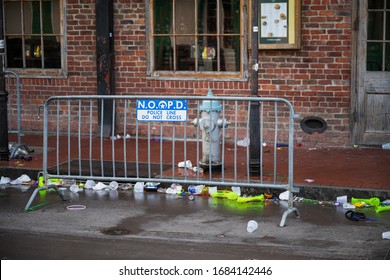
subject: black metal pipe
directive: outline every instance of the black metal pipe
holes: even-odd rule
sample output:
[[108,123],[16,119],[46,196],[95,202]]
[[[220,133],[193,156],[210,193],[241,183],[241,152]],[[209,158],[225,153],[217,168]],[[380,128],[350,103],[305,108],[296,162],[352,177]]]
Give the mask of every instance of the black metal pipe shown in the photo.
[[[250,173],[252,175],[256,175],[260,173],[260,127],[259,106],[259,102],[250,102],[250,147],[250,163],[249,161]],[[251,64],[252,68],[251,75],[251,95],[257,98],[258,94],[258,29],[259,31],[258,22],[258,0],[252,0],[252,21],[251,28],[252,26],[251,35]]]
[[3,13],[3,0],[0,0],[0,161],[9,161],[8,132],[8,125],[7,106],[8,94],[5,90],[5,63],[4,36]]

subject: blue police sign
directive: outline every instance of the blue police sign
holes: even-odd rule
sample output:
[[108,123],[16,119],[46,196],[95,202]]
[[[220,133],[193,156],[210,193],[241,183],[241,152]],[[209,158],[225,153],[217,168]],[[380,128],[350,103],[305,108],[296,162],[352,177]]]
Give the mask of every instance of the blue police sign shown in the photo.
[[187,121],[187,109],[188,109],[186,100],[138,100],[137,103],[137,121],[161,121],[182,122]]

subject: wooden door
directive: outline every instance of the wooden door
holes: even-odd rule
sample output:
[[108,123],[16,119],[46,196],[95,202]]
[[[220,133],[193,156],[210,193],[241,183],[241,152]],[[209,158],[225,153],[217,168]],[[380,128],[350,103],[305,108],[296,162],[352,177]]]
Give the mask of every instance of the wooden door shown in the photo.
[[357,4],[357,48],[356,71],[356,96],[354,116],[354,127],[353,136],[355,144],[372,145],[379,145],[390,142],[390,0],[360,0],[356,2]]

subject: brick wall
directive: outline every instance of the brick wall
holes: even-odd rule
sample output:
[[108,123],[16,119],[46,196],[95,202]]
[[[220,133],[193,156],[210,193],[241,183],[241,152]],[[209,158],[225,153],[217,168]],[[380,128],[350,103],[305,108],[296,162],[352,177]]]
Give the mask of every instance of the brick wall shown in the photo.
[[[301,130],[297,120],[296,135],[303,138],[303,144],[307,146],[344,146],[349,144],[350,79],[351,75],[351,20],[352,0],[302,0],[302,50],[259,51],[259,94],[263,96],[285,97],[292,102],[296,111],[302,118],[308,116],[320,116],[328,122],[328,129],[322,134],[306,134]],[[216,95],[224,94],[229,95],[250,95],[250,82],[186,81],[166,81],[146,79],[146,70],[145,0],[115,0],[114,9],[116,64],[116,94],[134,93],[139,94],[180,94],[205,95],[210,87]],[[95,15],[95,0],[67,0],[67,50],[68,76],[64,78],[44,78],[22,79],[22,128],[26,131],[42,131],[42,120],[37,118],[37,107],[50,95],[85,94],[96,94]],[[10,99],[10,128],[16,129],[16,94],[11,94]]]

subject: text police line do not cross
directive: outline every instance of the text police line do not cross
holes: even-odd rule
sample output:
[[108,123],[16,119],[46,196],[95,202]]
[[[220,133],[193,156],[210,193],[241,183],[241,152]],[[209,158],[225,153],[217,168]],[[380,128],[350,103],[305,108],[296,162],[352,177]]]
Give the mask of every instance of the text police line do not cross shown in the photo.
[[187,121],[187,110],[188,108],[186,100],[138,100],[137,103],[137,121],[158,121],[183,122]]

